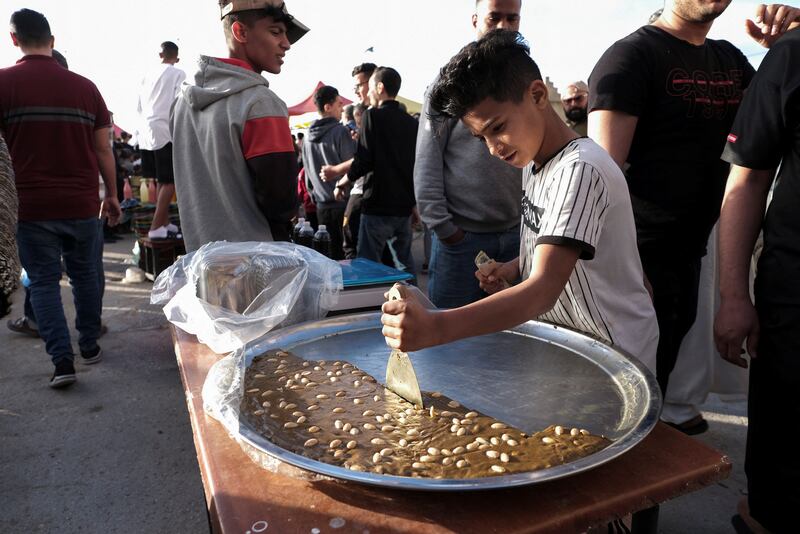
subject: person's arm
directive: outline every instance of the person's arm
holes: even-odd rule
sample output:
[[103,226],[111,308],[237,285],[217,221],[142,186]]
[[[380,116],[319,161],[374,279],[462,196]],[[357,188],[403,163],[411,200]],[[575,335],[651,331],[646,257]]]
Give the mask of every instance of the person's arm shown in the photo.
[[756,9],[755,20],[750,19],[746,20],[746,31],[753,40],[765,48],[769,48],[788,31],[790,31],[800,26],[800,9],[791,6],[780,4],[769,4],[771,5],[759,4]]
[[291,234],[291,220],[296,214],[298,202],[296,181],[298,173],[296,156],[293,151],[267,154],[248,159],[247,164],[253,180],[255,199],[262,213],[269,223],[273,241],[289,241]]
[[291,236],[291,219],[295,216],[298,205],[297,192],[298,163],[291,136],[287,116],[279,114],[282,110],[275,107],[275,102],[270,99],[258,100],[250,112],[252,116],[245,122],[242,134],[242,154],[247,164],[253,183],[254,198],[260,210],[269,223],[273,241],[289,241]]
[[724,359],[746,369],[747,361],[741,356],[743,341],[747,341],[747,351],[751,357],[756,357],[759,332],[758,318],[750,296],[749,277],[752,253],[760,230],[769,190],[774,173],[770,170],[756,170],[733,165],[728,181],[720,215],[719,228],[719,279],[721,303],[715,319],[714,334],[717,350]]
[[781,163],[788,141],[796,130],[798,120],[792,106],[800,92],[800,72],[796,67],[796,56],[792,44],[785,41],[775,44],[764,58],[739,108],[721,158],[732,164],[721,209],[719,228],[719,246],[720,306],[714,325],[715,342],[721,356],[735,365],[746,367],[748,363],[740,356],[744,340],[750,357],[757,357],[759,328],[758,319],[750,298],[749,277],[752,253],[764,215],[766,200],[774,175],[773,169]]
[[101,210],[101,216],[108,216],[108,225],[113,226],[117,224],[121,215],[121,210],[117,196],[116,177],[116,167],[113,150],[110,141],[110,127],[102,127],[94,131],[94,151],[96,155],[98,165],[105,188],[105,197],[102,203]]
[[390,347],[405,351],[412,351],[469,337],[501,331],[535,318],[552,309],[568,281],[581,254],[581,248],[568,246],[544,244],[536,247],[530,277],[520,284],[463,307],[449,310],[428,310],[414,294],[404,295],[403,300],[387,302],[382,307],[383,334]]
[[372,121],[372,109],[368,109],[363,113],[361,133],[355,155],[347,172],[349,179],[354,182],[359,178],[374,170],[374,159],[372,139],[374,135]]
[[452,222],[452,216],[448,209],[444,188],[444,153],[450,138],[451,129],[456,125],[456,121],[430,117],[431,110],[427,93],[426,93],[419,122],[414,170],[414,183],[415,195],[421,219],[442,241],[453,245],[464,238],[463,230]]
[[323,181],[328,182],[335,181],[340,177],[349,173],[353,162],[353,157],[336,165],[322,165],[320,172],[320,177]]
[[588,136],[606,150],[619,167],[623,170],[628,157],[638,122],[638,117],[624,112],[600,109],[591,112],[588,117]]
[[625,164],[628,158],[638,123],[638,118],[648,111],[649,93],[653,84],[653,78],[658,75],[652,71],[652,61],[649,60],[648,49],[640,47],[628,38],[613,44],[599,59],[589,78],[590,91],[588,108],[589,112],[587,126],[588,136],[606,150],[621,169],[625,170]]

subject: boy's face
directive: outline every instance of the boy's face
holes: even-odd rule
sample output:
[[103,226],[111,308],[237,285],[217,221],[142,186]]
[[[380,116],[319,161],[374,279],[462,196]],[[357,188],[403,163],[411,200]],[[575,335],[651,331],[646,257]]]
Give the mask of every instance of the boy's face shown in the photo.
[[283,58],[291,46],[288,39],[286,25],[282,22],[276,22],[270,17],[265,17],[257,20],[251,27],[240,23],[234,23],[234,32],[238,31],[235,25],[241,25],[240,32],[244,32],[244,39],[238,38],[236,39],[244,42],[248,59],[257,72],[265,71],[274,74],[280,73],[283,62]]
[[331,117],[344,117],[343,109],[344,105],[341,96],[337,96],[333,103],[329,105],[330,107],[329,113]]
[[542,100],[548,106],[546,87],[543,96],[541,90],[542,81],[536,80],[525,94],[521,102],[499,102],[491,98],[486,99],[474,107],[461,119],[471,132],[485,142],[491,154],[518,168],[523,168],[537,156],[543,143],[545,132],[545,123]]

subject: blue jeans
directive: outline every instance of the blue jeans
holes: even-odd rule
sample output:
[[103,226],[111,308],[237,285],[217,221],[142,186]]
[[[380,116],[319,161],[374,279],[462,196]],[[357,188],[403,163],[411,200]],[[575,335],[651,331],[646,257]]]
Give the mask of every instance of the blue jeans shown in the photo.
[[429,268],[428,294],[431,301],[439,308],[454,308],[463,306],[476,301],[486,296],[475,276],[476,268],[474,261],[478,253],[482,250],[490,257],[499,262],[509,262],[519,255],[520,242],[519,225],[506,231],[497,233],[481,233],[465,232],[464,240],[452,245],[442,242],[437,236],[433,235]]
[[[97,241],[98,250],[97,257],[98,262],[97,267],[98,280],[100,291],[101,301],[104,294],[105,284],[105,278],[103,260],[104,241],[103,236],[103,220],[98,218],[98,227],[99,237]],[[36,327],[36,317],[31,303],[30,290],[27,286],[23,289],[25,290],[24,309],[24,315],[32,325],[31,326]]]
[[415,272],[411,250],[412,235],[410,224],[410,216],[386,216],[361,214],[357,251],[357,256],[380,263],[383,251],[389,239],[396,238],[393,245],[398,261],[404,265],[406,271],[413,274]]
[[72,287],[76,314],[75,325],[79,333],[79,346],[82,351],[90,351],[96,348],[100,332],[102,301],[97,269],[99,248],[97,241],[103,239],[96,218],[77,220],[60,220],[33,222],[21,221],[17,227],[17,237],[20,259],[30,278],[30,291],[31,303],[39,331],[54,364],[58,364],[63,360],[73,360],[73,353],[68,329],[63,309],[59,284],[62,273],[62,255]]

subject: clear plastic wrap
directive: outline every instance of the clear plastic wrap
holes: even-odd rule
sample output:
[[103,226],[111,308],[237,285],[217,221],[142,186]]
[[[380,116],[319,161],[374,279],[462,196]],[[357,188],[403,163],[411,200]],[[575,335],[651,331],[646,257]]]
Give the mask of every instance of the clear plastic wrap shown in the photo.
[[336,305],[342,285],[342,272],[339,264],[308,248],[288,243],[246,242],[231,243],[223,241],[209,243],[180,259],[159,275],[154,284],[150,303],[164,305],[163,310],[168,320],[185,331],[193,334],[216,353],[236,351],[250,341],[275,328],[321,318]]

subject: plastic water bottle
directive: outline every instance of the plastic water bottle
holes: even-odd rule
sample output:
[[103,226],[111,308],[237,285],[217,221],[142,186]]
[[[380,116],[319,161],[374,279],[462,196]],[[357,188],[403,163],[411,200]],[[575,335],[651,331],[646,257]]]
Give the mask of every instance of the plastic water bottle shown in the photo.
[[330,258],[332,254],[331,245],[331,238],[324,224],[320,224],[317,231],[314,235],[313,240],[313,249],[327,257]]
[[305,223],[305,218],[299,217],[297,224],[293,228],[292,234],[291,238],[293,243],[299,243],[298,239],[300,231]]
[[312,226],[310,221],[305,221],[303,226],[300,231],[298,235],[298,244],[311,248],[313,247],[314,233]]

